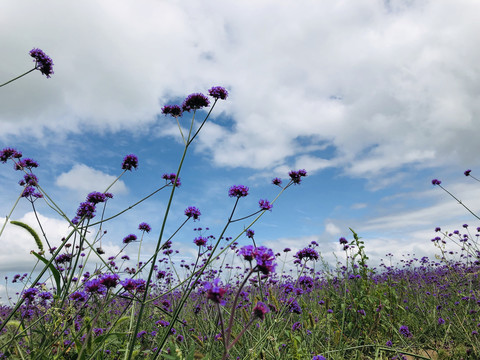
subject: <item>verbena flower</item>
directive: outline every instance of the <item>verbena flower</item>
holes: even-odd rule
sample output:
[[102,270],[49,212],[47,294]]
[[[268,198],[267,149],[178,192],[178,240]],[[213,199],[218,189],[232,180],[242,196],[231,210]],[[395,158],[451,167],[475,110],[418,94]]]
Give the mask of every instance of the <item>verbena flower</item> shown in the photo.
[[236,198],[244,197],[248,195],[249,188],[243,185],[235,185],[229,188],[229,196],[232,197],[238,197]]
[[295,322],[292,326],[292,331],[294,331],[298,330],[302,328],[302,324],[299,322]]
[[437,179],[433,179],[432,181],[432,185],[440,185],[441,183],[441,181]]
[[313,357],[312,360],[327,360],[324,356],[320,355],[317,355]]
[[195,94],[190,94],[184,101],[182,105],[182,110],[185,111],[189,112],[191,110],[196,110],[201,108],[206,107],[210,104],[210,101],[207,96],[204,95],[200,93],[193,93]]
[[24,158],[26,159],[22,159],[17,162],[14,167],[16,171],[27,169],[37,168],[39,165],[37,164],[39,163],[34,160],[29,158]]
[[213,302],[221,305],[225,305],[225,301],[223,297],[227,291],[227,288],[222,286],[222,284],[220,278],[216,278],[213,282],[207,282],[204,286],[205,291],[206,289],[207,295],[207,299],[211,300]]
[[248,261],[252,261],[254,258],[254,251],[255,249],[253,245],[248,245],[241,248],[238,253],[239,255],[243,256],[244,259]]
[[405,326],[401,326],[399,330],[400,334],[404,335],[403,336],[408,338],[413,336],[410,331],[408,327],[408,326],[403,325]]
[[22,295],[23,299],[27,300],[28,301],[32,302],[39,291],[37,288],[30,288],[26,290],[25,290]]
[[174,173],[168,174],[166,173],[162,175],[162,178],[168,181],[172,184],[174,184],[174,181],[176,187],[179,187],[181,184],[180,178],[177,178],[176,181],[175,180],[176,176],[176,174]]
[[318,252],[316,250],[307,247],[297,252],[295,256],[297,258],[300,260],[305,259],[308,261],[309,260],[318,260],[319,256]]
[[301,178],[307,176],[307,174],[306,170],[302,169],[301,169],[297,171],[290,171],[289,174],[290,177],[292,182],[296,185],[301,183]]
[[124,236],[123,242],[124,244],[128,244],[129,243],[137,240],[137,236],[133,234],[130,234],[125,237]]
[[170,115],[173,117],[178,117],[182,116],[182,109],[177,105],[167,105],[162,108],[162,113],[165,115]]
[[43,198],[43,195],[40,193],[35,191],[37,190],[32,186],[28,186],[24,188],[24,189],[21,196],[26,198],[30,197],[39,198]]
[[220,86],[215,86],[217,87],[212,87],[212,88],[208,90],[210,96],[211,96],[216,99],[220,99],[225,100],[228,96],[228,91],[224,88]]
[[138,230],[143,231],[147,233],[149,233],[151,230],[151,228],[149,224],[145,222],[143,222],[139,224]]
[[257,263],[257,267],[259,271],[266,275],[270,273],[275,271],[276,264],[274,262],[275,256],[272,250],[263,246],[255,248],[254,252],[254,256]]
[[282,180],[280,178],[276,177],[272,180],[272,184],[279,186],[282,184]]
[[103,294],[107,291],[107,287],[101,283],[99,279],[95,279],[85,282],[85,291],[89,293],[95,294],[95,293],[99,294]]
[[77,210],[76,216],[72,221],[73,224],[78,223],[79,220],[83,218],[87,219],[91,219],[96,216],[95,215],[96,208],[95,204],[87,201],[88,202],[82,202]]
[[1,151],[0,152],[0,162],[5,163],[10,159],[19,158],[23,155],[22,154],[13,148],[6,147]]
[[99,279],[100,283],[106,287],[107,289],[111,288],[115,288],[118,285],[119,281],[119,276],[116,274],[103,274]]
[[296,299],[292,297],[287,300],[287,304],[290,312],[298,314],[302,314],[302,310]]
[[263,321],[265,317],[265,314],[269,312],[270,311],[268,307],[265,303],[258,301],[260,302],[257,302],[255,308],[254,306],[253,313],[254,317],[258,318]]
[[195,238],[193,242],[198,246],[203,246],[207,244],[207,239],[204,237],[200,236],[196,238]]
[[198,219],[201,214],[201,212],[195,207],[188,207],[185,211],[184,213],[188,218],[193,217],[194,221]]
[[136,169],[138,166],[138,160],[137,156],[133,154],[130,154],[125,156],[123,161],[122,164],[122,169],[125,170],[129,170],[131,171],[133,167],[134,168]]
[[34,58],[35,66],[36,70],[37,69],[48,78],[50,78],[53,73],[53,62],[51,58],[47,55],[40,49],[36,48],[35,48],[30,51],[30,56]]
[[83,291],[76,291],[69,295],[69,299],[76,302],[82,302],[87,301],[88,297],[88,295]]
[[259,202],[259,206],[261,210],[270,210],[274,207],[273,206],[267,199],[261,199]]
[[247,229],[246,232],[246,236],[249,238],[253,239],[255,233],[254,230],[250,229]]

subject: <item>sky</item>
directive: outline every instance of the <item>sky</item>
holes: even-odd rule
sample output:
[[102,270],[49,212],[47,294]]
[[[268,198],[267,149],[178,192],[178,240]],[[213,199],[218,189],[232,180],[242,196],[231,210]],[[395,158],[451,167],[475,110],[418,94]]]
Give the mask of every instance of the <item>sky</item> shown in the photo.
[[[184,208],[195,205],[203,212],[200,221],[188,223],[175,239],[178,259],[194,256],[194,227],[209,227],[211,235],[218,235],[235,202],[228,195],[229,186],[240,184],[250,187],[250,195],[239,202],[238,217],[257,211],[259,198],[273,200],[280,189],[270,183],[274,177],[288,179],[289,170],[307,169],[308,175],[300,185],[289,188],[254,227],[256,242],[280,252],[287,246],[295,252],[316,240],[318,249],[329,262],[342,255],[337,239],[343,236],[352,239],[350,227],[362,237],[371,260],[378,261],[391,252],[398,259],[439,254],[430,241],[437,226],[453,231],[467,222],[472,228],[479,225],[476,219],[438,187],[432,187],[431,180],[436,178],[474,212],[480,212],[480,184],[462,174],[468,168],[475,176],[480,169],[479,146],[480,83],[479,2],[474,0],[405,0],[205,1],[115,0],[71,2],[45,0],[40,7],[33,1],[3,0],[0,5],[0,82],[7,81],[33,68],[29,50],[39,47],[53,59],[55,73],[48,80],[38,70],[0,89],[0,147],[13,147],[41,163],[36,172],[42,187],[72,219],[79,204],[90,191],[102,191],[120,174],[123,156],[134,153],[139,159],[139,169],[125,174],[110,190],[115,195],[106,208],[109,215],[121,211],[164,184],[160,175],[176,171],[184,147],[175,121],[161,114],[163,105],[180,104],[189,93],[205,93],[213,86],[224,86],[230,94],[227,100],[218,102],[204,128],[189,150],[166,229],[171,234],[184,219]],[[137,232],[138,223],[146,221],[153,231],[145,236],[141,247],[148,253],[156,243],[169,195],[165,190],[106,225],[102,245],[109,256],[121,249],[123,236]],[[8,223],[0,239],[0,276],[32,271],[34,242],[26,231]],[[0,164],[0,213],[2,224],[22,190],[17,184],[21,176],[10,164]],[[68,225],[41,200],[34,203],[45,234],[55,243],[68,232]],[[40,230],[31,204],[22,198],[11,217]],[[236,236],[244,223],[233,226],[226,236]],[[123,252],[135,256],[139,246],[134,245]],[[181,125],[187,127],[191,118],[185,114]],[[241,246],[249,239],[239,238]]]

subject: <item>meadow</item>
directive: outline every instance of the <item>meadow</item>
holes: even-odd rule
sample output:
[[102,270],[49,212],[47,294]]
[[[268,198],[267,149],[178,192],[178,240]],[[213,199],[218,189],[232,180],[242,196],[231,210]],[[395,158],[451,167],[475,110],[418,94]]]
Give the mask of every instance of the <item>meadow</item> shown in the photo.
[[[114,196],[109,188],[87,194],[73,218],[69,217],[47,193],[34,173],[39,164],[13,147],[4,148],[0,153],[0,162],[11,164],[20,175],[21,192],[0,230],[0,240],[6,226],[19,226],[29,233],[38,248],[31,254],[37,261],[35,273],[16,275],[5,283],[22,284],[23,289],[13,302],[0,308],[0,359],[313,359],[479,359],[480,353],[479,285],[480,255],[478,244],[480,229],[463,224],[459,230],[447,231],[437,228],[431,241],[438,250],[436,258],[404,259],[396,263],[393,254],[386,254],[386,260],[375,268],[369,266],[368,250],[363,239],[351,228],[348,236],[338,239],[338,245],[345,255],[335,264],[327,264],[322,258],[320,243],[313,242],[293,255],[293,264],[286,261],[291,249],[271,249],[257,244],[252,226],[271,210],[282,193],[308,180],[306,169],[292,170],[282,179],[272,178],[272,186],[278,187],[278,196],[271,201],[262,198],[249,215],[236,215],[237,204],[249,194],[249,187],[237,184],[224,191],[232,200],[232,208],[226,211],[226,222],[219,234],[212,234],[208,228],[196,227],[197,236],[191,242],[198,255],[191,263],[176,261],[175,237],[180,229],[202,217],[201,211],[192,205],[184,210],[184,220],[172,234],[165,231],[176,190],[180,187],[184,160],[193,141],[201,132],[219,101],[228,100],[228,90],[214,85],[207,94],[195,93],[187,96],[181,105],[165,105],[162,113],[177,124],[184,147],[180,153],[177,172],[162,174],[164,184],[125,210],[107,218],[104,210]],[[159,191],[167,192],[168,203],[161,223],[155,250],[146,261],[140,262],[141,252],[135,260],[121,252],[107,258],[101,246],[103,227],[121,220],[122,215]],[[29,201],[34,212],[38,202],[45,202],[52,212],[70,224],[71,230],[56,247],[44,233],[39,235],[31,225],[12,220],[11,216],[19,201]],[[48,77],[53,73],[51,59],[37,48],[31,52],[37,70]],[[153,231],[149,223],[136,224],[139,233],[123,237],[123,247],[142,242],[144,234]],[[137,168],[138,157],[127,153],[120,162],[118,179]],[[229,225],[240,222],[246,230],[228,237]],[[431,183],[448,192],[435,178]],[[183,125],[188,114],[192,115],[189,126]]]

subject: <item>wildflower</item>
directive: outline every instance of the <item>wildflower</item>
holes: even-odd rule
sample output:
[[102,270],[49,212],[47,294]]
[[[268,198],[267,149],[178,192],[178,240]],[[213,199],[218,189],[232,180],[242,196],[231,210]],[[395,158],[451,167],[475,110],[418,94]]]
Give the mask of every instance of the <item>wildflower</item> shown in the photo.
[[104,274],[99,280],[101,284],[105,286],[107,289],[116,287],[119,282],[119,276],[116,274]]
[[274,263],[275,257],[273,251],[263,246],[262,246],[255,249],[254,254],[255,259],[257,263],[257,267],[259,271],[261,271],[264,275],[268,275],[270,272],[274,272],[276,264]]
[[239,255],[243,256],[244,259],[248,261],[252,261],[254,258],[254,249],[253,245],[249,245],[242,247],[239,251]]
[[295,171],[290,171],[289,174],[290,177],[292,182],[295,184],[300,184],[301,180],[301,177],[303,177],[307,176],[307,174],[306,170],[302,169],[301,170]]
[[282,251],[286,253],[291,251],[291,249],[287,247],[288,248],[286,248]]
[[150,225],[144,222],[143,222],[139,224],[138,230],[143,231],[147,233],[148,233],[152,230],[151,229]]
[[[180,178],[175,178],[177,177],[175,173],[168,174],[166,173],[162,175],[162,178],[168,181],[170,181],[171,184],[174,184],[175,181],[175,187],[179,187],[181,184]],[[174,180],[176,179],[176,181]]]
[[148,333],[144,330],[142,331],[141,331],[137,334],[137,338],[141,338],[146,334]]
[[35,48],[29,52],[32,58],[33,57],[34,58],[35,66],[36,69],[40,70],[42,74],[46,75],[47,79],[48,78],[52,77],[50,75],[54,73],[53,70],[53,62],[51,58],[44,53],[41,49]]
[[131,234],[127,235],[123,240],[123,243],[126,244],[127,244],[136,240],[137,240],[137,236],[133,234]]
[[185,214],[188,218],[193,217],[194,221],[198,219],[201,214],[201,212],[195,207],[189,207],[185,210]]
[[438,320],[438,324],[441,325],[445,324],[445,320],[444,319],[440,317]]
[[[86,201],[80,204],[78,209],[77,210],[76,217],[74,218],[78,223],[78,220],[83,219],[92,219],[95,215],[96,208],[94,203]],[[72,219],[72,223],[76,223],[73,221]]]
[[101,280],[95,279],[88,281],[85,284],[85,291],[90,293],[94,293],[103,294],[106,292],[107,289],[108,288],[99,281]]
[[185,111],[189,112],[191,110],[196,110],[209,105],[210,103],[209,98],[204,95],[200,93],[193,93],[195,94],[190,94],[184,101],[182,105],[182,110]]
[[292,297],[287,300],[287,304],[290,312],[298,314],[302,314],[302,310],[296,299]]
[[253,310],[253,315],[263,321],[265,317],[265,314],[269,312],[270,311],[266,304],[263,304],[265,303],[259,301],[256,305]]
[[195,238],[193,242],[198,246],[202,246],[206,245],[207,241],[208,240],[204,237],[200,236],[196,238]]
[[211,300],[213,302],[218,304],[225,305],[226,301],[222,299],[227,290],[225,287],[222,287],[221,282],[219,278],[217,278],[212,282],[207,282],[204,286],[204,288],[207,292],[207,299]]
[[88,297],[86,293],[82,291],[75,291],[69,295],[69,299],[74,301],[77,302],[82,302],[87,301]]
[[22,170],[26,168],[31,170],[32,168],[36,168],[39,166],[37,162],[35,160],[28,158],[20,160],[14,165],[15,170]]
[[122,163],[122,169],[125,170],[129,170],[131,171],[133,167],[134,168],[136,169],[138,166],[138,157],[132,154],[128,154],[130,155],[126,155]]
[[38,185],[38,180],[37,176],[32,173],[29,173],[24,175],[24,179],[19,182],[19,183],[22,187],[23,185],[36,186]]
[[317,355],[313,357],[312,360],[327,360],[324,356],[320,355]]
[[274,207],[273,206],[269,201],[265,199],[266,200],[261,199],[259,202],[260,209],[263,210],[270,210]]
[[9,148],[7,147],[0,151],[0,160],[2,163],[6,163],[9,159],[17,158],[17,159],[21,157],[23,155],[22,154],[13,148]]
[[441,181],[437,179],[434,179],[430,182],[432,182],[432,185],[440,185],[441,183]]
[[30,288],[24,291],[22,296],[23,298],[24,299],[31,302],[33,301],[39,290],[35,288]]
[[292,326],[292,331],[295,331],[301,329],[302,325],[300,322],[295,322]]
[[232,197],[238,197],[236,198],[244,197],[248,195],[249,188],[245,186],[241,185],[235,185],[229,188],[229,196]]
[[35,188],[31,186],[26,186],[28,187],[25,187],[22,193],[21,197],[26,197],[24,198],[32,197],[37,198],[41,198],[44,196],[40,193],[35,191]]
[[170,115],[173,117],[178,117],[182,116],[182,109],[177,105],[167,105],[162,108],[162,113],[165,115]]
[[282,180],[280,178],[276,177],[272,180],[272,184],[279,186],[282,184]]
[[411,337],[413,336],[409,330],[408,326],[401,326],[399,330],[400,334],[401,334],[405,337]]
[[53,298],[53,296],[50,292],[46,291],[48,292],[42,292],[38,294],[38,297],[42,299],[43,300],[48,300]]
[[306,261],[311,260],[318,260],[319,256],[318,252],[315,250],[311,248],[304,248],[296,253],[295,258],[296,256],[299,260],[306,259]]
[[469,169],[465,171],[464,174],[465,176],[469,176],[472,170]]
[[250,229],[247,229],[246,232],[246,236],[249,238],[253,239],[255,232],[254,234],[254,230]]
[[392,347],[393,345],[392,341],[390,340],[389,339],[386,343],[387,348],[388,347]]
[[61,264],[69,262],[72,260],[73,255],[69,253],[63,253],[65,254],[61,254],[54,260],[58,263],[56,264]]
[[91,203],[96,204],[105,202],[108,198],[112,198],[113,196],[112,194],[108,193],[92,192],[87,195],[86,201]]
[[228,91],[224,88],[220,86],[215,86],[217,87],[212,87],[212,88],[208,90],[210,96],[211,96],[216,99],[220,99],[225,100],[228,96]]
[[342,236],[339,240],[339,243],[343,245],[348,244],[348,241],[343,237]]

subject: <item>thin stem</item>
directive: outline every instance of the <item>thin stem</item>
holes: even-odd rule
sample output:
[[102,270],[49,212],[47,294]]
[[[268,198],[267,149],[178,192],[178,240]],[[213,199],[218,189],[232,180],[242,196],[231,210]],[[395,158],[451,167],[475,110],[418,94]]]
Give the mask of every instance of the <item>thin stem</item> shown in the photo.
[[26,72],[21,75],[18,76],[13,79],[6,82],[0,85],[0,87],[2,87],[22,77],[37,69],[37,67],[34,67],[34,68]]

